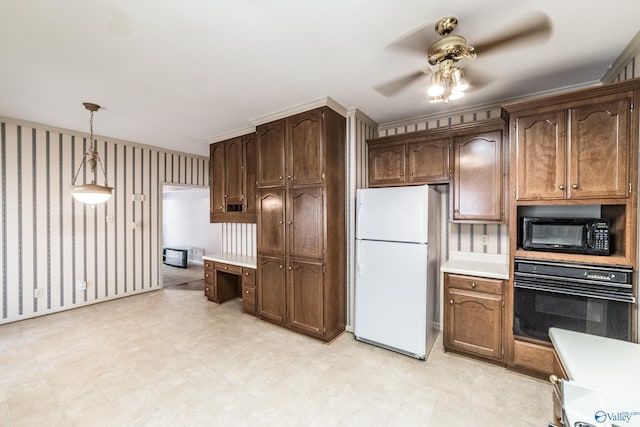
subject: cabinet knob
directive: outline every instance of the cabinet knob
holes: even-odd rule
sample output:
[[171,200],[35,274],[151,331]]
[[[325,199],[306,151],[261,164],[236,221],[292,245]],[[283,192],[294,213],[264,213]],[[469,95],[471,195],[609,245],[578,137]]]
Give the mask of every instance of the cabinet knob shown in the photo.
[[205,277],[209,277],[209,274],[205,274]]
[[220,208],[221,209],[223,209],[223,205],[221,203]]
[[404,173],[400,173],[400,176],[404,176]]
[[555,375],[551,375],[549,376],[549,380],[553,385],[560,384],[561,382],[561,380]]
[[281,176],[279,176],[279,180],[282,180],[284,178]]
[[475,282],[472,282],[471,286],[472,288],[476,288],[476,286],[477,286]]
[[281,224],[283,224],[285,222],[281,220],[281,221],[278,222]]
[[246,290],[245,293],[248,294],[251,292],[248,290]]
[[292,267],[290,266],[287,268],[290,270],[292,270]]
[[559,186],[560,191],[561,190],[565,190],[565,184],[564,186],[563,184]]
[[454,303],[453,299],[452,299],[448,302],[452,305],[454,304]]
[[293,221],[289,221],[288,223],[289,225],[293,224]]
[[228,196],[228,194],[225,194],[224,197],[227,198]]
[[415,174],[413,172],[409,172],[409,175],[412,176]]
[[248,276],[249,274],[249,272],[245,272],[245,275]]
[[226,270],[228,270],[228,267],[226,266],[223,268]]
[[206,291],[209,291],[209,288],[206,288]]
[[247,205],[242,205],[242,208],[245,209],[247,208]]
[[292,175],[288,175],[287,178],[287,179],[291,180],[292,179]]
[[459,213],[459,209],[455,209],[454,212],[454,213],[458,214],[456,213]]
[[283,267],[283,265],[279,265],[279,268],[282,269]]
[[579,184],[572,184],[572,189],[574,189],[574,190],[579,188]]

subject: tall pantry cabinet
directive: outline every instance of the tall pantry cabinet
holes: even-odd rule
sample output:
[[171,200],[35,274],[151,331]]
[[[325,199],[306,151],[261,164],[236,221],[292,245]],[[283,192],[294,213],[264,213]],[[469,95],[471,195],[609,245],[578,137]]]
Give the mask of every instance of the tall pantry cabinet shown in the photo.
[[262,318],[324,340],[331,340],[344,330],[346,319],[346,287],[345,150],[346,121],[343,117],[326,106],[258,126],[256,139],[258,161],[257,184],[257,256],[257,285],[258,315]]

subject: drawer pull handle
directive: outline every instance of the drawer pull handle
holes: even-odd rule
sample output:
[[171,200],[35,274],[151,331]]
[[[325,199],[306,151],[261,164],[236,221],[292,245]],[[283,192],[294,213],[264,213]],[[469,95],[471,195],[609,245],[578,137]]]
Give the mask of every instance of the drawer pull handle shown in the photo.
[[561,190],[565,190],[565,185],[560,185],[559,188]]
[[226,266],[223,268],[226,270],[228,270],[228,267]]
[[246,290],[245,293],[248,294],[251,292],[248,290]]
[[205,274],[205,277],[209,277],[209,274]]
[[400,176],[404,176],[404,173],[400,173]]
[[472,282],[471,287],[475,289],[477,285],[476,284],[475,282]]
[[282,269],[283,267],[283,265],[280,265],[279,268]]
[[245,272],[245,275],[248,276],[249,274],[249,272]]
[[549,380],[552,384],[557,385],[561,383],[561,380],[555,375],[550,375],[549,378]]
[[206,291],[209,291],[209,288],[206,288]]
[[453,299],[452,299],[448,302],[452,305],[454,304],[454,303]]
[[579,188],[579,184],[572,184],[572,189],[574,189],[574,190]]
[[414,175],[414,172],[410,172],[409,175],[412,176]]

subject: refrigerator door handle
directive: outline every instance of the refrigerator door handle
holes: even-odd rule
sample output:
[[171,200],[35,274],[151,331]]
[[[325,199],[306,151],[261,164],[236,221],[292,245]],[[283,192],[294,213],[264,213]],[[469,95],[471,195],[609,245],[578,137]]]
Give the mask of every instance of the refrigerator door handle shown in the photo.
[[361,264],[361,257],[360,244],[361,244],[360,240],[356,240],[356,275],[360,276],[362,271]]

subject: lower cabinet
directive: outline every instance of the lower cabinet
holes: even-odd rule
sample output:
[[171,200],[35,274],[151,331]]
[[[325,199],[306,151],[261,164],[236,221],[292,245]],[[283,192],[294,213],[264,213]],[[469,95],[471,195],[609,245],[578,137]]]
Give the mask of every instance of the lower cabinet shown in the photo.
[[211,301],[215,301],[216,297],[215,292],[215,262],[207,260],[204,263],[204,275],[205,289],[204,293],[206,298]]
[[256,297],[255,274],[256,270],[244,267],[242,270],[242,299],[243,309],[246,313],[254,315],[256,314]]
[[558,427],[562,427],[564,425],[562,415],[562,397],[561,380],[567,380],[568,376],[555,350],[553,353],[553,373],[549,378],[553,386],[552,396],[553,412],[553,417],[552,424]]
[[491,279],[445,273],[444,334],[444,345],[446,349],[461,351],[501,362],[503,361],[503,314],[504,310],[503,297],[503,280]]
[[322,339],[326,339],[324,294],[326,285],[324,267],[323,263],[318,261],[300,260],[291,258],[287,260],[281,257],[259,256],[258,261],[258,316],[262,318],[303,333]]

